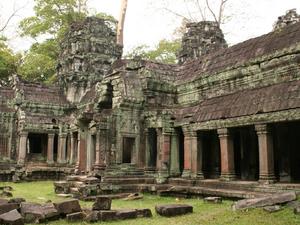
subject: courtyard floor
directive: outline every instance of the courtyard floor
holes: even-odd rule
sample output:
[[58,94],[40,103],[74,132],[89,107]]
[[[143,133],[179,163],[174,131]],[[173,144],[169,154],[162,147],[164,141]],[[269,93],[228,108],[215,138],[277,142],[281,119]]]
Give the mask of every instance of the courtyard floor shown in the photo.
[[[221,204],[213,204],[204,202],[202,199],[179,199],[168,197],[160,197],[153,195],[145,194],[143,199],[134,201],[113,200],[112,205],[112,209],[133,208],[150,208],[153,214],[153,218],[144,218],[140,219],[111,222],[101,222],[102,225],[112,225],[116,224],[129,225],[172,225],[204,225],[208,224],[213,225],[294,225],[300,224],[300,215],[294,215],[293,210],[285,206],[281,211],[273,213],[268,213],[260,209],[253,209],[245,211],[233,212],[231,209],[232,201],[225,201]],[[29,202],[45,203],[48,199],[54,202],[64,200],[64,198],[57,197],[54,193],[53,186],[53,182],[49,181],[43,182],[13,183],[6,183],[0,182],[0,186],[8,185],[14,188],[13,193],[14,197],[23,197]],[[194,213],[188,215],[170,218],[165,218],[156,214],[154,208],[156,204],[165,204],[167,203],[186,203],[192,205],[194,208]],[[63,220],[47,223],[51,225],[58,225],[71,224]],[[90,202],[80,202],[82,207],[91,207],[92,203]],[[72,224],[89,224],[82,222]]]

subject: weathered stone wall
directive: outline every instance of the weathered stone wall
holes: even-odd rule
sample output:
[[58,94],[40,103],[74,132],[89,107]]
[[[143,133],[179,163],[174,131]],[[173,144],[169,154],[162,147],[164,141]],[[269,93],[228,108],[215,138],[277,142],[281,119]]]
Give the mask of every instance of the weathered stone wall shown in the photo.
[[178,55],[180,65],[181,64],[187,61],[195,59],[199,57],[213,52],[220,49],[228,47],[227,46],[223,33],[218,24],[218,23],[210,21],[202,21],[197,23],[191,23],[187,24],[188,31],[184,35],[182,39],[182,46]]

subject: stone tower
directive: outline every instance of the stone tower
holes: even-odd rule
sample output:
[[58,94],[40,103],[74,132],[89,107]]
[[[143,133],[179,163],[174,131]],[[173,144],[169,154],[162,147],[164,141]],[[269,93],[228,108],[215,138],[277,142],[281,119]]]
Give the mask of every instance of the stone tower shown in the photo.
[[196,23],[187,23],[187,31],[184,35],[182,39],[182,46],[179,52],[178,57],[179,64],[183,64],[184,62],[198,58],[203,55],[205,55],[215,51],[222,48],[226,48],[227,46],[223,33],[219,26],[217,22],[209,21],[203,21]]
[[296,9],[290,9],[292,10],[288,10],[285,15],[278,17],[278,19],[274,25],[273,28],[274,32],[276,30],[282,29],[282,28],[291,24],[296,24],[294,23],[300,22],[300,16],[298,13],[297,15]]
[[74,23],[71,27],[70,30],[61,44],[61,52],[59,58],[58,71],[59,81],[63,87],[68,100],[72,102],[79,102],[86,92],[109,71],[113,62],[121,58],[122,52],[122,47],[116,44],[116,31],[112,24],[106,20],[94,17],[88,17],[83,21]]

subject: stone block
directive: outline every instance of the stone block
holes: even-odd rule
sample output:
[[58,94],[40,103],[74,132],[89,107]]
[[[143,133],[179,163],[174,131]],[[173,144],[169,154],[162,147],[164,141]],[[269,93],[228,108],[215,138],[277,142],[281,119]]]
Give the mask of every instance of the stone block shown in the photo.
[[19,204],[13,203],[3,203],[5,204],[0,204],[0,215],[4,213],[6,213],[15,209],[19,209]]
[[22,201],[20,210],[22,215],[23,216],[26,223],[42,223],[44,222],[58,219],[60,214],[52,203],[48,203],[43,205],[35,203],[31,203],[23,202]]
[[54,205],[57,210],[60,214],[60,215],[64,216],[68,214],[76,213],[77,212],[82,212],[81,207],[78,200],[72,199],[71,200],[67,200],[62,202],[56,203],[54,203]]
[[139,193],[132,193],[134,194],[130,194],[125,198],[124,199],[125,201],[138,200],[143,199],[143,195]]
[[91,211],[87,213],[85,219],[85,221],[89,223],[93,223],[99,221],[99,211]]
[[133,219],[137,218],[137,211],[134,209],[126,209],[122,210],[117,210],[116,215],[117,218],[121,220],[129,219]]
[[66,220],[69,222],[80,221],[84,219],[85,218],[85,214],[82,212],[78,212],[74,213],[68,214],[66,216]]
[[24,225],[24,222],[22,217],[20,213],[15,209],[13,210],[8,212],[1,215],[0,216],[0,224],[5,225]]
[[107,197],[97,197],[94,204],[93,205],[93,210],[110,210],[111,208],[111,202],[112,202],[111,198]]
[[267,206],[262,209],[265,211],[271,213],[279,211],[283,208],[280,207],[282,206],[276,205],[272,206]]
[[152,213],[150,209],[136,209],[137,213],[137,217],[152,217]]
[[296,200],[296,193],[294,192],[287,192],[283,193],[278,193],[266,196],[266,197],[255,198],[251,199],[245,199],[238,201],[232,205],[233,210],[245,209],[250,208],[254,208],[267,206],[271,206],[276,204],[280,204],[290,202]]
[[118,219],[117,214],[118,213],[114,210],[100,210],[98,214],[98,217],[100,221],[109,221]]
[[27,201],[23,198],[13,198],[9,200],[8,203],[12,203],[21,204],[22,202],[26,202]]
[[220,197],[207,197],[203,199],[205,200],[203,201],[210,203],[222,203],[222,198]]
[[185,204],[169,204],[165,205],[159,205],[155,206],[155,209],[158,214],[162,216],[171,217],[185,214],[194,212],[193,211],[193,207],[189,205]]
[[69,193],[70,185],[70,183],[66,181],[56,181],[58,182],[54,182],[54,189],[56,194],[65,194]]

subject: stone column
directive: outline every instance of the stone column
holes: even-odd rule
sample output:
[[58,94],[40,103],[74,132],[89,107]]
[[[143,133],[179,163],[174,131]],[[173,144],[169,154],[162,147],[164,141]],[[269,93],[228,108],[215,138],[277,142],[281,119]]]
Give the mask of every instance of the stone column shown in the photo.
[[106,130],[101,129],[101,130],[98,131],[96,135],[96,158],[94,166],[94,170],[96,171],[100,171],[105,169],[105,163],[106,145]]
[[192,176],[198,179],[204,179],[203,170],[202,171],[203,165],[203,147],[204,149],[203,142],[203,135],[199,134],[197,134],[197,146],[192,151]]
[[[184,131],[184,169],[182,175],[182,177],[188,178],[192,176],[192,175],[195,176],[197,175],[197,132],[191,131]],[[196,156],[196,158],[192,158]]]
[[220,142],[221,160],[221,179],[224,180],[233,180],[236,178],[234,160],[234,147],[232,138],[229,132],[229,129],[225,128],[223,129],[219,129],[218,132]]
[[70,165],[74,164],[75,158],[76,142],[77,141],[75,137],[75,134],[72,132],[70,135],[71,140],[70,153],[69,164],[72,164]]
[[179,176],[180,174],[180,161],[179,156],[180,158],[179,151],[179,140],[178,133],[176,132],[172,132],[171,141],[171,148],[170,165],[170,175],[173,177]]
[[54,140],[55,134],[48,134],[48,138],[47,153],[47,163],[49,164],[53,164],[54,162],[54,157],[53,159],[54,151]]
[[22,165],[23,164],[25,163],[26,155],[27,146],[28,132],[21,131],[19,135],[19,147],[18,160],[18,164]]
[[80,132],[78,132],[77,148],[77,156],[75,170],[75,174],[81,173],[80,172],[80,155],[81,147],[80,149],[81,144],[80,137]]
[[255,127],[257,134],[258,138],[259,152],[259,179],[261,182],[268,183],[272,183],[275,181],[274,168],[274,156],[273,143],[272,136],[269,131],[268,127],[265,123],[260,125],[256,125]]
[[149,135],[148,129],[146,129],[144,133],[145,135],[145,164],[146,164],[144,169],[146,172],[150,172],[152,171],[151,166],[151,161],[150,152],[151,148],[150,144]]
[[158,136],[158,143],[159,159],[157,163],[158,167],[158,177],[157,182],[160,183],[164,183],[167,179],[169,175],[170,163],[170,157],[171,137],[171,132],[169,131],[163,130],[163,133],[159,128],[157,132]]
[[67,135],[65,134],[60,134],[59,137],[58,155],[58,163],[66,163],[66,143]]

